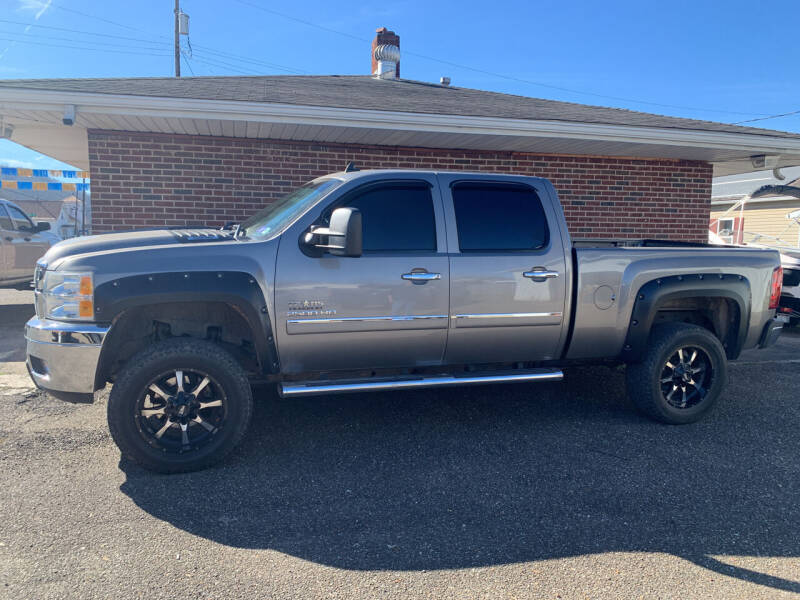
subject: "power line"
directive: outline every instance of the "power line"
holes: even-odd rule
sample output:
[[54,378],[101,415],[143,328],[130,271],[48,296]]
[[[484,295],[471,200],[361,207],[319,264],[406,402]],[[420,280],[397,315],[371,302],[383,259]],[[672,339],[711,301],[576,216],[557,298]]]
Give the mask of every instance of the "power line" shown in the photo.
[[[3,19],[0,19],[0,23],[28,26],[57,31],[115,39],[138,42],[153,45],[162,45],[171,49],[172,43],[168,41],[149,40],[140,38],[99,33],[62,27],[50,26]],[[195,45],[194,48],[202,50],[208,54],[252,64],[286,72],[300,74],[307,72],[273,63],[217,50],[203,45]],[[72,38],[58,38],[32,33],[25,34],[14,32],[7,32],[9,35],[42,37],[49,39],[59,39],[88,44],[101,43],[90,40],[76,40]]]
[[251,58],[219,51],[202,45],[194,45],[194,48],[204,51],[207,53],[230,59],[253,64],[260,66],[265,66],[274,69],[297,74],[305,74],[308,72],[303,70],[287,67],[273,63]]
[[144,49],[157,51],[166,48],[166,45],[156,42],[142,42],[154,46],[159,43],[159,47],[142,48],[141,44],[137,45],[125,44],[118,44],[111,42],[104,42],[89,40],[77,39],[73,37],[67,37],[37,34],[30,33],[26,34],[10,31],[0,30],[0,35],[5,36],[14,36],[22,40],[10,40],[13,41],[23,41],[29,38],[48,40],[66,41],[74,43],[89,44],[100,46],[106,46],[133,49]]
[[[82,31],[78,29],[71,29],[67,27],[56,27],[52,25],[42,25],[38,23],[27,23],[24,21],[11,21],[7,19],[0,19],[0,23],[5,23],[11,25],[23,25],[26,27],[35,27],[39,29],[50,29],[54,31],[66,31],[70,33],[80,33],[84,35],[95,35],[99,37],[106,37],[121,40],[128,40],[134,42],[144,42],[150,44],[156,43],[154,40],[145,40],[141,38],[136,38],[120,35],[115,35],[108,33],[96,33],[92,31]],[[32,35],[34,34],[27,33],[26,35]]]
[[108,49],[101,49],[88,47],[76,46],[61,44],[50,44],[38,41],[8,40],[0,37],[0,42],[4,41],[8,41],[16,43],[50,47],[94,51],[100,51],[118,54],[127,54],[145,56],[171,56],[169,53],[165,54],[161,54],[152,52],[148,53],[144,52],[129,51]]
[[181,57],[182,57],[192,76],[196,76],[191,65],[186,55],[182,52],[181,53]]
[[[103,18],[93,14],[89,14],[72,8],[68,8],[51,2],[51,7],[60,10],[77,14],[81,16],[94,19],[103,22],[130,30],[146,33],[148,35],[153,36],[149,32],[117,22]],[[157,35],[157,37],[167,37],[162,35]]]
[[[54,7],[86,17],[147,35],[151,40],[121,36],[83,31],[60,27],[41,25],[37,23],[28,23],[0,19],[0,22],[57,30],[88,35],[122,39],[130,41],[137,41],[151,44],[160,43],[169,44],[171,48],[173,43],[167,36],[151,33],[147,31],[84,12],[54,4]],[[243,61],[281,71],[303,75],[306,71],[282,65],[218,50],[212,47],[195,45],[195,48],[207,50],[206,52],[239,61]],[[164,41],[151,41],[154,36]]]
[[[669,108],[726,114],[750,115],[759,113],[732,111],[702,108],[645,101],[636,99],[601,94],[553,85],[540,82],[502,74],[453,62],[411,51],[403,50],[404,54],[414,56],[449,66],[511,81],[572,93],[606,99]],[[261,10],[268,13],[314,28],[368,44],[371,41],[361,37],[321,25],[274,10],[246,0],[234,0],[240,4]]]
[[732,124],[737,125],[747,123],[772,119],[778,118],[800,114],[800,110],[796,110],[790,112],[768,116],[750,119],[732,123]]
[[[12,20],[0,19],[0,23],[17,25],[53,30],[103,37],[148,43],[162,43],[157,41],[131,37],[85,31],[68,28],[54,26],[50,26],[37,23],[30,23]],[[34,35],[29,33],[23,35]]]
[[192,58],[194,60],[201,63],[219,68],[228,69],[228,70],[239,74],[251,76],[256,75],[262,75],[262,73],[222,61],[215,58],[211,58],[197,52],[195,52]]

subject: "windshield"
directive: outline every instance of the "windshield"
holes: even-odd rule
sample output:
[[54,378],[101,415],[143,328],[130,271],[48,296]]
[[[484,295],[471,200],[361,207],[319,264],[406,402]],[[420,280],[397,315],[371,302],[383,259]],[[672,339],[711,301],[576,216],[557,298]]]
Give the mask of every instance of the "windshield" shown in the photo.
[[256,240],[265,240],[277,231],[303,213],[318,201],[320,197],[342,182],[337,179],[321,179],[306,184],[266,207],[242,223],[239,229],[239,235]]

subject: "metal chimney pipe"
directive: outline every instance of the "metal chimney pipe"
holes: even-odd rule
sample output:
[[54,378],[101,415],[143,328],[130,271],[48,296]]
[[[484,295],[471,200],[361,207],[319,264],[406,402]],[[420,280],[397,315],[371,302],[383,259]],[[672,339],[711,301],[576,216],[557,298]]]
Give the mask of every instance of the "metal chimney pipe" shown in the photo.
[[[374,76],[378,73],[378,62],[375,57],[374,53],[376,48],[381,45],[393,45],[400,49],[400,37],[395,32],[390,30],[385,27],[380,27],[376,30],[376,34],[371,43],[370,57],[371,63],[370,74]],[[400,63],[397,61],[395,78],[400,78]]]
[[374,75],[380,79],[396,79],[396,74],[397,64],[400,60],[400,50],[397,46],[389,44],[383,44],[376,47],[374,51],[374,57],[377,62],[377,67]]

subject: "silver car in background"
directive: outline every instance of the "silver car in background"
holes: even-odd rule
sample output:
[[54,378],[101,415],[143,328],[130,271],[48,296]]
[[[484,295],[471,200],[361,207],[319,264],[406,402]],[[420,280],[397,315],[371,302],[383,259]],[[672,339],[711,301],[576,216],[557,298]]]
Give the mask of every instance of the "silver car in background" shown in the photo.
[[52,236],[41,233],[50,230],[50,224],[46,222],[34,223],[28,215],[17,205],[7,200],[0,198],[0,287],[19,287],[23,289],[29,289],[33,280],[36,261],[46,253],[53,241]]

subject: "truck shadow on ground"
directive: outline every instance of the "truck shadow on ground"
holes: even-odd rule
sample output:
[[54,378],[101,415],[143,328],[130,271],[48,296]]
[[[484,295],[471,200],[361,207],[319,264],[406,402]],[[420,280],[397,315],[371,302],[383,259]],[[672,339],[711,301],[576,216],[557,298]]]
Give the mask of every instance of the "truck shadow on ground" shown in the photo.
[[668,552],[716,572],[782,590],[800,592],[800,583],[727,564],[724,556],[800,557],[800,521],[795,510],[800,495],[796,429],[800,412],[793,398],[791,377],[776,366],[735,369],[728,397],[710,419],[691,426],[667,427],[637,417],[623,396],[623,375],[602,367],[570,371],[570,384],[521,385],[282,401],[270,395],[258,404],[252,429],[243,447],[221,466],[203,472],[159,477],[123,461],[127,479],[120,489],[148,513],[194,535],[236,547],[273,549],[325,565],[356,570],[426,570],[476,567],[615,551]]

